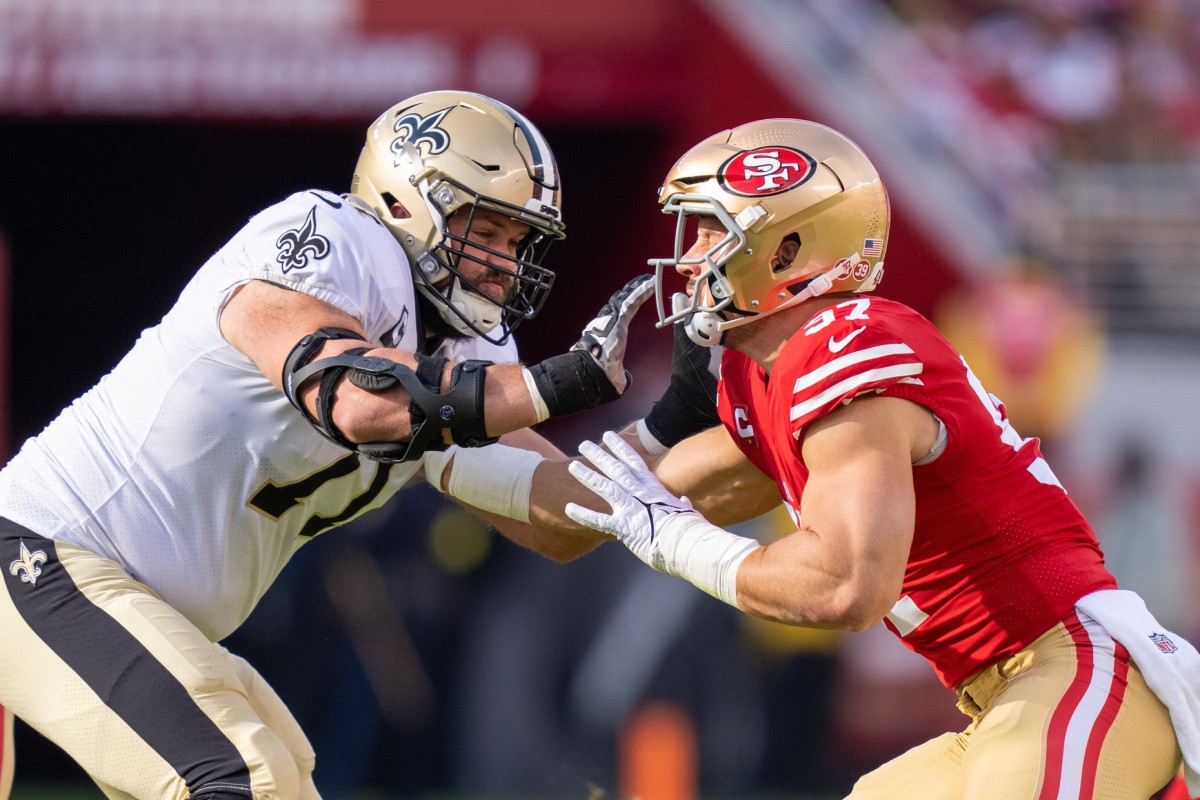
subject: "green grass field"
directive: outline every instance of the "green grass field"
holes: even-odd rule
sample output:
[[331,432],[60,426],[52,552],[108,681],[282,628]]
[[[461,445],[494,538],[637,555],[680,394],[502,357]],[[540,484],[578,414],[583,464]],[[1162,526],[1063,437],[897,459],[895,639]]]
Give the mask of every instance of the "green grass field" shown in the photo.
[[[44,785],[36,787],[15,786],[9,800],[104,800],[103,795],[97,790],[65,789]],[[411,800],[617,800],[617,798],[589,798],[582,795],[575,797],[562,796],[522,797],[490,795],[472,795],[435,794]],[[832,796],[793,795],[713,795],[702,800],[785,800],[826,800],[836,800]],[[352,798],[330,798],[327,800],[393,800],[383,794],[373,793],[365,793]]]

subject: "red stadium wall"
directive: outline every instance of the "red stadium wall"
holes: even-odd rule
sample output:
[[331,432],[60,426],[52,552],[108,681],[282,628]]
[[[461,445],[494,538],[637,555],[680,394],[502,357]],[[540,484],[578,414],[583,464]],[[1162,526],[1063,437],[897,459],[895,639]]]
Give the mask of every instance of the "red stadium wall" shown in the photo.
[[[613,0],[565,5],[555,0],[461,0],[450,10],[439,4],[396,3],[391,0],[314,0],[285,14],[277,4],[258,6],[219,0],[202,4],[99,3],[82,6],[60,0],[47,0],[38,10],[10,11],[4,25],[23,34],[0,54],[0,120],[7,116],[253,121],[278,120],[290,125],[347,125],[356,128],[398,98],[428,88],[452,86],[496,96],[522,108],[546,128],[643,129],[652,153],[600,151],[594,157],[611,161],[626,159],[649,166],[625,198],[632,218],[645,212],[637,198],[648,198],[672,159],[697,140],[721,128],[764,116],[805,115],[695,0]],[[941,289],[958,281],[955,266],[925,240],[902,208],[897,208],[885,292],[928,312]],[[596,213],[586,186],[571,189],[575,212]],[[626,221],[638,238],[653,227]]]

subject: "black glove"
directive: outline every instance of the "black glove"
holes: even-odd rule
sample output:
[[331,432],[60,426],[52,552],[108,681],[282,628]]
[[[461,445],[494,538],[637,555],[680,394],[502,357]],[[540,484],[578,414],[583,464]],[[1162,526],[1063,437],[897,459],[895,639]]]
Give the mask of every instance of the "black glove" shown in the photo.
[[623,360],[627,344],[630,320],[640,307],[654,292],[653,275],[640,275],[627,283],[612,296],[593,320],[586,325],[580,339],[567,353],[549,358],[529,368],[538,390],[552,417],[558,417],[615,400],[623,394],[629,383],[629,375],[624,369]]
[[663,396],[645,417],[644,421],[647,431],[664,446],[669,447],[694,434],[720,424],[716,406],[718,377],[715,370],[720,358],[720,347],[704,347],[693,342],[681,325],[675,324],[671,380]]

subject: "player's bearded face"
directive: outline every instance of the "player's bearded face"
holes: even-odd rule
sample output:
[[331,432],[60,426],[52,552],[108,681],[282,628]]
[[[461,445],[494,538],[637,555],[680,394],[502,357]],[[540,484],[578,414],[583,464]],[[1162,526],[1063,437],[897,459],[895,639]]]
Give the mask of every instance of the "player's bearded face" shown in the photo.
[[455,239],[453,247],[459,254],[456,267],[466,280],[482,294],[500,304],[510,300],[516,288],[515,272],[517,268],[515,258],[529,231],[529,226],[496,212],[480,209],[471,214],[471,207],[467,206],[454,213],[447,222],[448,231]]

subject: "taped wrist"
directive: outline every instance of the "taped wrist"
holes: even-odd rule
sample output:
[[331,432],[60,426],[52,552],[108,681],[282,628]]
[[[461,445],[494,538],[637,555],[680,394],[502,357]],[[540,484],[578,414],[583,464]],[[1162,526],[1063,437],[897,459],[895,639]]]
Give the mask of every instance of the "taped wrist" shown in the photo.
[[549,358],[528,368],[534,384],[551,417],[559,417],[599,406],[618,398],[620,394],[607,377],[602,366],[587,351],[574,350]]
[[731,533],[710,523],[696,513],[679,513],[667,520],[659,530],[658,549],[664,563],[663,571],[687,580],[705,592],[739,609],[736,578],[742,561],[761,546],[757,541]]
[[522,522],[530,522],[530,496],[534,472],[544,458],[538,453],[500,444],[494,444],[486,447],[455,451],[447,488],[448,495],[474,507]]
[[442,451],[427,451],[423,456],[423,465],[426,481],[439,492],[444,492],[442,481],[445,469],[449,462],[461,449],[454,445]]
[[637,421],[635,429],[639,441],[647,453],[655,456],[665,454],[670,448],[670,446],[661,441],[649,430],[645,418]]

